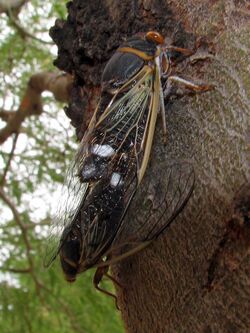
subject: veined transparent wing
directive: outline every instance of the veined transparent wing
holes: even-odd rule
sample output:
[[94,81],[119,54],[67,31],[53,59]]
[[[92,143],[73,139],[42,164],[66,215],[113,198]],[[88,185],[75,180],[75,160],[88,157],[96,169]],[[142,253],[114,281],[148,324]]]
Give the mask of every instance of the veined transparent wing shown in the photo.
[[[136,78],[122,86],[118,93],[111,103],[96,122],[95,130],[95,134],[90,144],[90,150],[99,155],[107,154],[109,159],[105,176],[93,186],[92,191],[86,200],[80,215],[85,217],[82,225],[84,229],[82,242],[84,257],[89,262],[89,266],[99,261],[112,243],[121,225],[128,207],[138,186],[141,169],[143,164],[147,163],[144,159],[144,153],[147,146],[147,135],[152,123],[156,118],[158,109],[155,100],[159,100],[159,89],[154,92],[154,88],[156,76],[153,68],[145,66],[140,72]],[[83,159],[81,164],[83,167],[85,162]],[[159,83],[159,77],[157,79]]]
[[[46,267],[50,266],[57,256],[60,250],[61,245],[63,241],[62,236],[66,229],[66,228],[70,228],[70,225],[76,216],[85,198],[88,188],[89,183],[83,183],[79,181],[78,171],[78,160],[77,156],[75,161],[70,167],[67,172],[64,183],[62,187],[57,210],[55,217],[53,219],[49,232],[49,236],[47,242],[46,251],[44,261],[44,266]],[[76,155],[79,156],[79,151]]]
[[[138,177],[141,166],[146,163],[143,158],[145,149],[147,145],[147,133],[152,125],[152,113],[155,121],[157,113],[157,105],[155,101],[159,99],[159,89],[154,93],[155,70],[146,65],[133,79],[123,85],[113,97],[103,111],[100,103],[91,122],[91,125],[80,146],[74,163],[69,170],[63,189],[63,194],[60,203],[57,216],[51,229],[45,263],[46,267],[56,258],[64,241],[73,227],[74,221],[78,221],[77,227],[82,236],[82,251],[90,262],[97,261],[106,248],[111,244],[121,224],[126,211],[138,185]],[[89,181],[89,166],[99,164],[101,167],[99,176]],[[116,211],[119,206],[119,215]],[[116,216],[118,221],[113,221]],[[157,80],[159,84],[159,75]]]
[[[191,162],[179,161],[171,164],[160,162],[155,168],[153,177],[148,171],[144,179],[144,185],[139,188],[133,200],[129,214],[122,224],[119,231],[110,248],[107,254],[108,260],[104,263],[96,266],[101,266],[115,263],[141,250],[150,244],[168,229],[173,221],[181,212],[186,205],[194,189],[195,181],[195,174]],[[140,215],[137,214],[140,210]]]

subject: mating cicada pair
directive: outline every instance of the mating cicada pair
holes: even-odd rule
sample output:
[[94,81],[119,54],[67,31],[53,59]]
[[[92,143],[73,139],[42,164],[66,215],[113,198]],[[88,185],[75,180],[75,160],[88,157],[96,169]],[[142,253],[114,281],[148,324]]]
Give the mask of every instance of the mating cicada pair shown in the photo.
[[98,267],[94,280],[97,289],[103,275],[107,275],[109,265],[130,255],[142,249],[155,239],[166,229],[186,204],[194,188],[194,171],[190,167],[188,172],[184,172],[181,165],[174,166],[165,172],[167,181],[172,187],[172,198],[163,197],[154,213],[150,208],[144,223],[130,234],[124,232],[127,228],[125,216],[132,200],[144,176],[149,160],[158,112],[162,113],[164,135],[166,131],[164,97],[173,82],[178,82],[193,90],[202,91],[208,90],[210,86],[199,86],[171,74],[170,52],[174,50],[185,55],[191,54],[188,50],[165,45],[164,39],[159,33],[151,31],[145,34],[137,34],[122,44],[108,62],[104,70],[101,83],[102,91],[99,103],[82,140],[74,161],[69,169],[64,186],[58,214],[50,236],[46,265],[48,265],[59,255],[63,271],[67,280],[72,281],[76,280],[76,275],[93,267]]

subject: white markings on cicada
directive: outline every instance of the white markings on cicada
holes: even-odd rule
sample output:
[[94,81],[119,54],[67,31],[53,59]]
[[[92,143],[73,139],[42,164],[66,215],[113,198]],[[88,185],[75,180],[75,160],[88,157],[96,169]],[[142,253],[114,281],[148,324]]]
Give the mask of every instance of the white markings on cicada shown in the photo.
[[94,144],[92,147],[91,151],[92,153],[101,157],[110,157],[114,155],[115,151],[110,145],[102,145]]
[[114,172],[111,177],[110,184],[112,187],[116,187],[119,183],[121,186],[122,182],[122,176],[118,173]]

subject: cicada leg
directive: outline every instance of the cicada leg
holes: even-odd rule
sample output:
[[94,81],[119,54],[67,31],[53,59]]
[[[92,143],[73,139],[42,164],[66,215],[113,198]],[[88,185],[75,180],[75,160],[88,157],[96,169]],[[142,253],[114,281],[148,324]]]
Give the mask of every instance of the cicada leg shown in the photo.
[[174,82],[178,84],[181,84],[187,88],[196,92],[204,92],[212,89],[213,87],[212,85],[206,84],[196,84],[191,81],[186,80],[177,76],[171,76],[167,78],[169,79],[167,80]]
[[184,55],[185,56],[189,57],[190,56],[196,52],[196,50],[192,50],[184,48],[173,46],[171,45],[167,47],[167,50],[174,51],[175,51]]
[[[205,84],[197,84],[191,81],[186,80],[177,76],[171,76],[169,77],[168,77],[166,86],[164,90],[164,97],[167,98],[172,93],[171,90],[173,86],[173,84],[179,84],[188,89],[194,92],[203,92],[208,91],[214,88],[214,86],[213,85]],[[184,92],[183,95],[185,94]]]
[[122,289],[123,288],[121,284],[113,277],[109,274],[107,273],[103,274],[108,278],[117,286]]
[[166,145],[167,141],[167,134],[166,117],[165,108],[164,99],[164,95],[162,87],[160,89],[160,110],[162,118],[163,134],[163,144]]
[[[204,49],[199,50],[202,45],[201,39],[196,40],[196,44],[193,50],[188,49],[174,46],[171,45],[166,48],[169,52],[174,51],[181,54],[186,58],[189,58],[188,62],[189,62],[192,64],[200,60],[204,60],[213,58],[212,54]],[[174,62],[172,59],[172,63],[174,63]]]
[[116,295],[100,287],[99,286],[99,285],[102,280],[103,276],[105,276],[109,278],[112,282],[121,288],[123,287],[109,274],[108,273],[109,267],[108,265],[106,266],[98,267],[96,271],[93,279],[93,283],[96,289],[101,292],[113,298],[114,298],[116,307],[119,311],[120,310],[118,306],[118,300]]

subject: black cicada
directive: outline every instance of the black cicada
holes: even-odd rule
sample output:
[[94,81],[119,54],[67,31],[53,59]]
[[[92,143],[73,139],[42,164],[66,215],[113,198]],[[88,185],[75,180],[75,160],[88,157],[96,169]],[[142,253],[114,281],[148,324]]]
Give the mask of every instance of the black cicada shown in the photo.
[[[150,222],[154,211],[150,208],[145,224],[130,235],[122,237],[126,227],[124,218],[128,208],[145,174],[150,155],[157,116],[159,110],[165,120],[164,99],[164,91],[160,80],[165,80],[167,91],[171,82],[176,81],[194,90],[203,91],[208,90],[208,86],[199,86],[171,74],[170,51],[174,50],[189,55],[188,50],[165,45],[164,39],[159,33],[151,31],[145,34],[137,34],[122,44],[108,62],[103,72],[101,85],[102,89],[100,101],[83,138],[73,164],[68,171],[61,200],[59,212],[51,233],[46,261],[47,266],[59,255],[63,271],[67,280],[72,281],[76,280],[76,275],[93,267],[98,267],[94,282],[97,288],[103,275],[107,275],[109,264],[117,261],[145,247],[161,233],[177,215],[187,202],[192,192],[194,184],[194,176],[191,167],[188,173],[184,173],[181,166],[172,168],[166,176],[172,187],[173,198],[164,197],[155,210],[154,222]],[[120,248],[118,256],[116,250]]]

